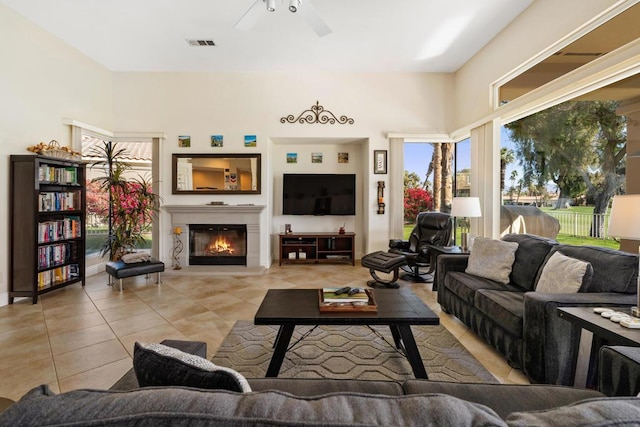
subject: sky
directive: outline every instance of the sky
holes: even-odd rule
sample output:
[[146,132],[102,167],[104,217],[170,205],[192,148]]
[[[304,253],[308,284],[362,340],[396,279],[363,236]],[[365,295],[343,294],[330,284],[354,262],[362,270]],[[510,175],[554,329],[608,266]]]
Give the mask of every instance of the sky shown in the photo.
[[[404,143],[404,167],[406,171],[414,172],[419,176],[422,181],[424,180],[433,151],[433,147],[430,143],[424,142],[418,142],[414,143]],[[470,143],[468,139],[457,144],[457,170],[470,168]],[[507,166],[505,186],[508,188],[512,185],[508,178],[513,170],[518,171],[518,179],[522,177],[522,168],[518,165],[517,160]],[[501,130],[501,146],[514,150],[514,144],[509,138],[507,129],[503,127]]]

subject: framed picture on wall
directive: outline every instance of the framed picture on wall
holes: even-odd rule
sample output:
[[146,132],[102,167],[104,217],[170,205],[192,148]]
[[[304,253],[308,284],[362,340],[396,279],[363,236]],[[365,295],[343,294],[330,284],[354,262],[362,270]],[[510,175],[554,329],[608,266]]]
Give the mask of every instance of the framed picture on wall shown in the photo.
[[387,150],[374,150],[374,174],[387,174]]
[[191,145],[191,140],[190,136],[186,135],[181,135],[179,136],[178,137],[178,146],[181,147],[190,147]]
[[245,135],[244,138],[244,146],[247,147],[256,147],[257,145],[257,139],[256,135]]
[[223,147],[223,135],[211,135],[211,147]]

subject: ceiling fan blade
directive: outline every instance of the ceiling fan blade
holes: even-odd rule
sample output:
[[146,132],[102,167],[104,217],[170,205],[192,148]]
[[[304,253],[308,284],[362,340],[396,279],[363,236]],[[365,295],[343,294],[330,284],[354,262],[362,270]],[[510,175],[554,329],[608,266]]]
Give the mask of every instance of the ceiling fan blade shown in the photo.
[[266,11],[263,0],[256,0],[255,2],[244,14],[237,22],[234,26],[234,28],[241,30],[247,31],[251,29],[263,15]]
[[298,11],[302,16],[307,23],[319,37],[323,37],[333,32],[331,29],[325,22],[313,6],[309,0],[302,1]]

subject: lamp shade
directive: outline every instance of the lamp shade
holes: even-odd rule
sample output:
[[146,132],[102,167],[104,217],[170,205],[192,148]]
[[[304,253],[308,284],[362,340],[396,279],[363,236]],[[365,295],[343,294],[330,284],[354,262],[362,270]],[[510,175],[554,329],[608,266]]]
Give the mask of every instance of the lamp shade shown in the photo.
[[451,215],[457,217],[480,217],[482,216],[479,198],[477,197],[454,197],[452,200],[451,211]]
[[640,240],[640,221],[637,219],[640,212],[640,194],[635,194],[631,195],[624,195],[614,196],[609,221],[609,235],[620,238],[634,240]]

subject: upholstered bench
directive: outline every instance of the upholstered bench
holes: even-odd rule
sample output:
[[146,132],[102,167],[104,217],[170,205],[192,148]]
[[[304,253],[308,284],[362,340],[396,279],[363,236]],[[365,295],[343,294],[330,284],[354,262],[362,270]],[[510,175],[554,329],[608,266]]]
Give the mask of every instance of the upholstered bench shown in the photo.
[[[368,287],[389,288],[398,288],[399,286],[396,282],[399,276],[399,268],[407,264],[406,257],[403,255],[382,251],[378,251],[365,255],[361,260],[361,265],[366,268],[368,268],[373,279],[367,282]],[[377,275],[377,270],[386,273],[393,273],[391,279],[384,280]]]
[[132,277],[145,274],[148,280],[150,274],[157,272],[156,283],[161,283],[160,278],[160,273],[164,271],[165,267],[164,262],[152,259],[144,262],[126,263],[121,260],[115,261],[111,261],[106,264],[106,271],[109,275],[109,285],[113,285],[112,279],[119,279],[120,292],[123,290],[122,283],[122,278]]

